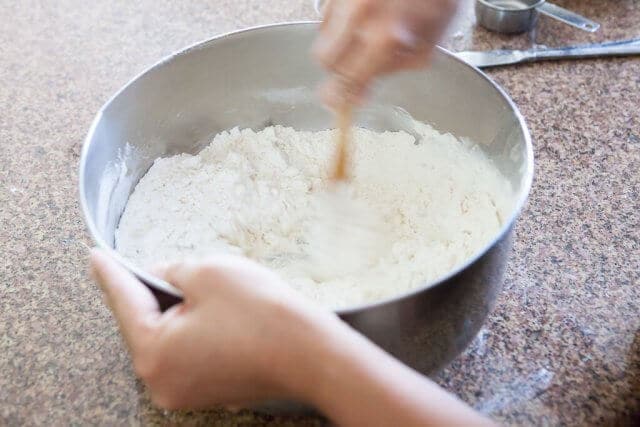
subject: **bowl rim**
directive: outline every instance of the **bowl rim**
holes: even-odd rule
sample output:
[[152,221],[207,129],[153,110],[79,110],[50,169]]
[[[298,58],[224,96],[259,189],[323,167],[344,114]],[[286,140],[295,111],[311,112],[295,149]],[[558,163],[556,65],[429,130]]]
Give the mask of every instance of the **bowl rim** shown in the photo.
[[490,0],[475,0],[480,4],[486,8],[491,10],[515,14],[522,12],[530,11],[536,9],[544,4],[547,0],[538,0],[530,4],[523,7],[515,8],[511,8],[504,6],[497,5]]
[[[310,27],[319,25],[318,20],[310,20],[259,25],[223,33],[207,39],[199,41],[166,56],[136,75],[111,96],[103,105],[94,118],[82,146],[78,173],[80,206],[86,226],[95,244],[149,286],[175,297],[182,298],[182,293],[172,285],[152,275],[123,257],[102,239],[93,218],[89,214],[84,177],[86,173],[86,161],[93,137],[105,111],[114,101],[119,96],[142,77],[176,58],[207,46],[218,41],[246,33],[264,31],[286,27]],[[422,282],[419,286],[378,301],[350,306],[330,310],[341,316],[347,316],[400,302],[444,283],[468,268],[505,237],[521,212],[527,200],[532,187],[534,172],[534,159],[530,133],[525,120],[514,102],[502,88],[481,70],[466,62],[447,49],[437,46],[438,51],[461,66],[469,68],[488,83],[499,96],[506,101],[523,132],[526,153],[525,170],[522,181],[522,188],[510,214],[494,237],[465,262],[434,280]]]

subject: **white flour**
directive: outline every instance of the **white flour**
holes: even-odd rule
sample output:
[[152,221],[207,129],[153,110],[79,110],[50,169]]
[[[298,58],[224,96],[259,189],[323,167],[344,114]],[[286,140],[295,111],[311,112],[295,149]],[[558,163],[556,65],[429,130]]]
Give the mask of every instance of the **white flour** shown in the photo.
[[357,128],[353,134],[353,179],[347,188],[327,193],[328,177],[335,148],[334,131],[304,132],[277,126],[258,132],[234,129],[216,136],[211,145],[195,156],[185,154],[157,160],[135,189],[129,200],[116,233],[116,247],[120,253],[142,266],[220,252],[242,254],[273,268],[296,289],[326,306],[336,308],[377,301],[409,290],[443,275],[472,256],[493,238],[510,210],[513,197],[510,185],[478,148],[419,123],[420,143],[416,145],[414,137],[404,132],[379,133]]

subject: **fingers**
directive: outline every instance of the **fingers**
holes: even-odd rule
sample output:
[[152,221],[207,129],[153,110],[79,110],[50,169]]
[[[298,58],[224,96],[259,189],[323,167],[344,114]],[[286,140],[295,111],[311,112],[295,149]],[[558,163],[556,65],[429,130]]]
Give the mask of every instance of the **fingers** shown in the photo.
[[433,53],[433,49],[427,49],[417,52],[399,52],[394,60],[389,63],[383,71],[385,73],[390,73],[395,71],[404,70],[421,69],[427,67],[431,60]]
[[320,95],[324,103],[335,111],[346,104],[357,106],[364,103],[369,93],[372,82],[379,76],[402,70],[423,69],[429,64],[433,53],[433,49],[422,49],[418,51],[400,50],[390,53],[386,56],[380,55],[381,49],[376,50],[373,43],[368,53],[354,58],[350,63],[343,66],[343,73],[351,77],[346,77],[339,74],[334,74],[320,87]]
[[361,88],[368,87],[374,77],[378,75],[393,58],[394,51],[396,47],[396,41],[384,34],[376,35],[373,34],[363,41],[363,48],[359,54],[350,56],[344,61],[336,66],[337,72],[344,77],[357,88]]
[[158,304],[152,293],[139,281],[131,274],[103,251],[98,249],[93,249],[91,253],[91,262],[92,274],[104,292],[107,302],[115,316],[125,340],[132,350],[141,343],[152,330],[160,316],[160,312]]
[[455,0],[408,1],[364,0],[333,0],[326,7],[325,18],[321,26],[321,34],[314,49],[317,58],[331,73],[330,80],[322,87],[321,95],[325,103],[333,109],[339,108],[345,103],[358,104],[362,102],[372,82],[376,77],[396,71],[422,68],[428,65],[436,43],[455,10]]
[[250,291],[259,293],[269,288],[274,289],[283,287],[286,293],[288,286],[282,286],[282,280],[271,270],[245,258],[232,255],[226,255],[218,254],[197,262],[193,261],[182,262],[159,267],[153,269],[153,274],[174,285],[182,291],[187,305],[197,303],[213,296],[223,298],[238,292]]
[[341,61],[348,53],[353,51],[354,45],[357,41],[357,34],[359,30],[360,23],[369,12],[368,6],[371,2],[364,0],[333,0],[327,7],[327,14],[321,26],[321,33],[314,47],[314,53],[317,59],[328,69],[334,69],[335,65]]
[[346,103],[353,105],[361,104],[373,80],[393,67],[397,69],[393,63],[401,41],[391,34],[385,32],[371,31],[366,33],[362,33],[357,54],[346,56],[334,65],[334,73],[324,88],[322,97],[325,103],[335,109]]
[[322,6],[322,9],[320,10],[321,16],[322,14],[323,19],[320,24],[320,31],[323,31],[326,27],[328,22],[331,20],[334,2],[334,1],[330,0],[326,0]]
[[178,288],[183,292],[186,302],[198,296],[207,283],[213,279],[207,275],[203,270],[202,264],[186,261],[175,263],[154,267],[151,273],[162,279]]
[[359,87],[352,83],[348,82],[339,75],[334,75],[320,87],[319,92],[321,98],[324,104],[331,108],[332,110],[337,111],[346,105],[357,106],[361,105],[364,101],[366,99],[368,88],[364,87]]

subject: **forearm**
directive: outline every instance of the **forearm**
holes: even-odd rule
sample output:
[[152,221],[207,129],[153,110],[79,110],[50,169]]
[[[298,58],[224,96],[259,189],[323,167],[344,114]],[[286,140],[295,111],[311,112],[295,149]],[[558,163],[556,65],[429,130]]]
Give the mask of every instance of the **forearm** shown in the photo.
[[312,388],[305,391],[306,398],[333,421],[342,426],[391,426],[395,425],[410,426],[451,425],[492,425],[491,421],[482,417],[456,398],[449,394],[425,377],[408,368],[372,344],[363,337],[341,324],[331,334],[319,339],[316,343],[315,357],[309,362],[313,365],[306,372],[313,372]]

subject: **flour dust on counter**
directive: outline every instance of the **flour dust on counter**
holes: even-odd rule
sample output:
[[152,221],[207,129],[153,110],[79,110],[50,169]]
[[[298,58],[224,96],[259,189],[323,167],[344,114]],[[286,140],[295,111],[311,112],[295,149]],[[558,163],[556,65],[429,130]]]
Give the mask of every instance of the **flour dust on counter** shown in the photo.
[[[234,129],[218,134],[209,146],[196,155],[183,154],[157,159],[131,195],[116,231],[116,248],[123,255],[143,267],[158,263],[223,253],[243,255],[266,265],[276,271],[294,288],[325,306],[336,309],[377,301],[403,293],[442,276],[466,261],[484,247],[495,236],[512,207],[513,192],[509,183],[485,156],[479,147],[448,134],[441,134],[423,123],[415,123],[418,139],[405,132],[376,132],[359,128],[353,129],[351,180],[341,188],[333,189],[330,174],[336,146],[334,130],[308,132],[275,125],[260,131]],[[361,227],[336,228],[330,220],[327,209],[341,209],[326,204],[345,196],[355,210],[346,213]]]

